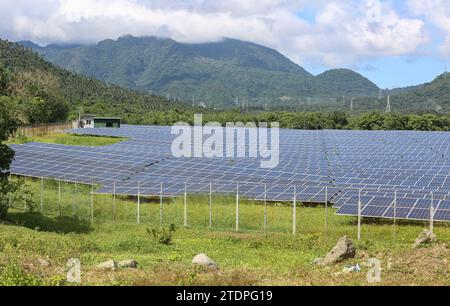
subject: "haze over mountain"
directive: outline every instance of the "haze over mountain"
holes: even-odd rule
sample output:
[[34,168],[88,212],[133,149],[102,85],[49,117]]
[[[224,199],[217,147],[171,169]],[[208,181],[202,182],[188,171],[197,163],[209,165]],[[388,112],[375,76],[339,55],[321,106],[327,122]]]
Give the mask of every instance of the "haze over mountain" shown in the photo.
[[197,104],[202,102],[208,105],[233,106],[238,96],[239,101],[246,100],[252,105],[276,105],[288,101],[294,102],[308,97],[333,99],[346,97],[377,97],[380,89],[374,83],[357,73],[346,69],[330,70],[316,77],[275,50],[252,43],[231,39],[211,43],[191,44],[180,43],[168,38],[146,37],[135,37],[128,35],[115,40],[105,40],[93,46],[70,45],[41,47],[31,42],[19,42],[25,46],[31,48],[53,63],[70,70],[87,76],[91,76],[110,83],[142,91],[149,92],[188,102],[192,101],[194,96]]

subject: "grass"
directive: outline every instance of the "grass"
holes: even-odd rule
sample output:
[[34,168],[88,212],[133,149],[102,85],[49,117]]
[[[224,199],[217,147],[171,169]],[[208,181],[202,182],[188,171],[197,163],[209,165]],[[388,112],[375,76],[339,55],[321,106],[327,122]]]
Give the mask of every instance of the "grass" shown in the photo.
[[40,136],[28,137],[20,136],[15,138],[8,141],[7,144],[22,144],[32,142],[38,142],[58,144],[64,145],[79,146],[102,146],[111,145],[120,142],[124,140],[124,138],[113,137],[95,136],[90,136],[80,135],[61,133],[57,133]]
[[[60,209],[58,209],[57,182],[45,181],[43,201],[44,214],[23,212],[19,206],[11,210],[8,223],[0,224],[0,283],[21,284],[68,285],[65,281],[66,263],[69,258],[76,257],[82,261],[82,285],[368,285],[366,278],[367,267],[360,273],[342,274],[343,268],[350,264],[367,262],[368,258],[375,257],[382,261],[382,285],[450,285],[450,226],[446,224],[435,224],[435,231],[439,243],[417,250],[412,249],[411,244],[427,224],[419,222],[398,222],[395,231],[391,221],[364,221],[361,241],[356,241],[356,218],[335,216],[333,210],[329,210],[327,231],[325,232],[325,209],[321,207],[306,207],[299,205],[297,212],[297,235],[292,235],[292,206],[272,204],[267,207],[267,232],[263,231],[263,205],[252,201],[242,201],[240,207],[240,232],[234,232],[235,208],[233,198],[213,196],[213,227],[209,228],[208,197],[188,196],[188,228],[183,227],[183,198],[165,199],[163,206],[163,222],[165,227],[172,223],[178,226],[170,245],[159,244],[146,230],[159,226],[159,200],[150,198],[142,199],[141,211],[141,224],[136,224],[136,198],[120,197],[116,199],[116,212],[114,217],[112,197],[96,195],[94,199],[94,222],[90,223],[91,203],[88,186],[78,185],[75,194],[75,185],[63,183]],[[357,257],[331,267],[317,267],[311,263],[315,258],[324,256],[342,235],[348,235],[355,243],[358,250]],[[111,258],[115,260],[134,259],[140,263],[137,270],[121,270],[106,273],[95,269],[96,265]],[[205,253],[219,264],[219,270],[215,272],[204,271],[191,265],[192,258],[199,253]],[[36,194],[37,210],[40,210],[39,181],[26,181]],[[50,262],[50,266],[42,266],[38,261],[43,258]]]

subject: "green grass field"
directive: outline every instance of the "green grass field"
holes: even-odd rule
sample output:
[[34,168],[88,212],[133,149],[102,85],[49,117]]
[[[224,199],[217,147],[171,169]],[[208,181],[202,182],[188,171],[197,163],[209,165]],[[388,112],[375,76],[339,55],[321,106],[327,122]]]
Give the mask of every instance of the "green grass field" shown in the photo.
[[111,145],[119,142],[124,140],[124,138],[110,137],[105,137],[89,136],[59,133],[40,136],[28,137],[18,137],[10,140],[6,144],[22,144],[30,142],[38,142],[59,144],[63,145],[82,146],[100,146]]
[[[188,196],[188,228],[183,227],[183,198],[165,199],[163,205],[163,222],[165,227],[174,222],[178,228],[170,245],[159,244],[146,230],[159,227],[160,205],[158,199],[143,199],[140,208],[141,224],[136,224],[137,198],[116,198],[116,212],[114,217],[112,196],[94,196],[94,222],[91,223],[91,204],[90,187],[78,185],[75,194],[75,185],[66,183],[61,184],[61,202],[58,201],[58,182],[45,181],[43,199],[43,216],[40,212],[40,181],[28,179],[27,183],[35,193],[36,213],[28,213],[18,206],[11,211],[8,223],[0,224],[0,284],[19,284],[70,285],[65,282],[66,263],[69,258],[75,257],[80,259],[82,264],[82,285],[368,285],[366,278],[367,268],[363,268],[361,273],[342,274],[343,268],[350,264],[366,262],[371,256],[381,260],[383,269],[381,285],[450,285],[450,226],[446,224],[435,224],[435,231],[439,243],[414,251],[411,246],[414,240],[428,224],[420,222],[397,222],[395,229],[391,221],[364,220],[361,241],[356,241],[357,228],[355,218],[335,216],[333,210],[329,209],[327,228],[325,232],[325,207],[304,207],[300,204],[297,210],[297,235],[292,235],[293,209],[289,205],[271,204],[267,206],[267,230],[263,232],[264,206],[260,203],[245,200],[240,203],[240,231],[235,233],[235,198],[213,196],[213,227],[209,229],[209,209],[207,196]],[[356,258],[331,267],[318,267],[311,263],[315,258],[324,256],[342,235],[348,235],[355,243],[358,250]],[[111,258],[115,260],[134,259],[140,263],[137,270],[120,270],[105,273],[96,269],[96,265]],[[219,264],[219,270],[215,272],[201,271],[190,264],[192,257],[199,253],[205,253]],[[42,266],[38,261],[43,258],[52,263],[48,266]]]

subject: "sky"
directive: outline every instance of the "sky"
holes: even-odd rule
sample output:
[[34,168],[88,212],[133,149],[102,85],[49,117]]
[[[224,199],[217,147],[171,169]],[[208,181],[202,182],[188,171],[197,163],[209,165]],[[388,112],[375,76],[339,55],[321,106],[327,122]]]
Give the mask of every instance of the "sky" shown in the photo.
[[42,45],[53,43],[80,43],[93,44],[105,39],[115,39],[123,35],[146,36],[152,35],[170,37],[178,41],[193,43],[217,41],[225,37],[234,38],[261,44],[273,48],[314,74],[335,68],[349,68],[361,73],[382,88],[392,88],[419,84],[430,81],[445,71],[446,63],[450,63],[450,1],[446,0],[226,0],[6,0],[0,0],[0,38],[16,41],[31,40]]

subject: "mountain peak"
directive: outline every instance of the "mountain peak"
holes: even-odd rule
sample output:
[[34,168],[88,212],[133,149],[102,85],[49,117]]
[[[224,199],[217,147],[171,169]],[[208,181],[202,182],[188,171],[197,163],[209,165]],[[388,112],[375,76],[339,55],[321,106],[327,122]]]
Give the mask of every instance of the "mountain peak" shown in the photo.
[[235,105],[236,98],[250,100],[262,105],[277,103],[282,96],[296,102],[301,97],[335,97],[344,95],[363,96],[372,96],[378,94],[378,87],[360,75],[347,69],[330,70],[316,77],[274,49],[253,43],[227,37],[215,42],[201,43],[182,43],[166,37],[149,36],[145,37],[137,37],[130,35],[124,35],[115,40],[105,40],[96,45],[61,50],[51,46],[35,50],[54,63],[70,70],[114,84],[139,90],[176,98],[190,102],[194,93],[198,103],[203,102],[208,105]]

